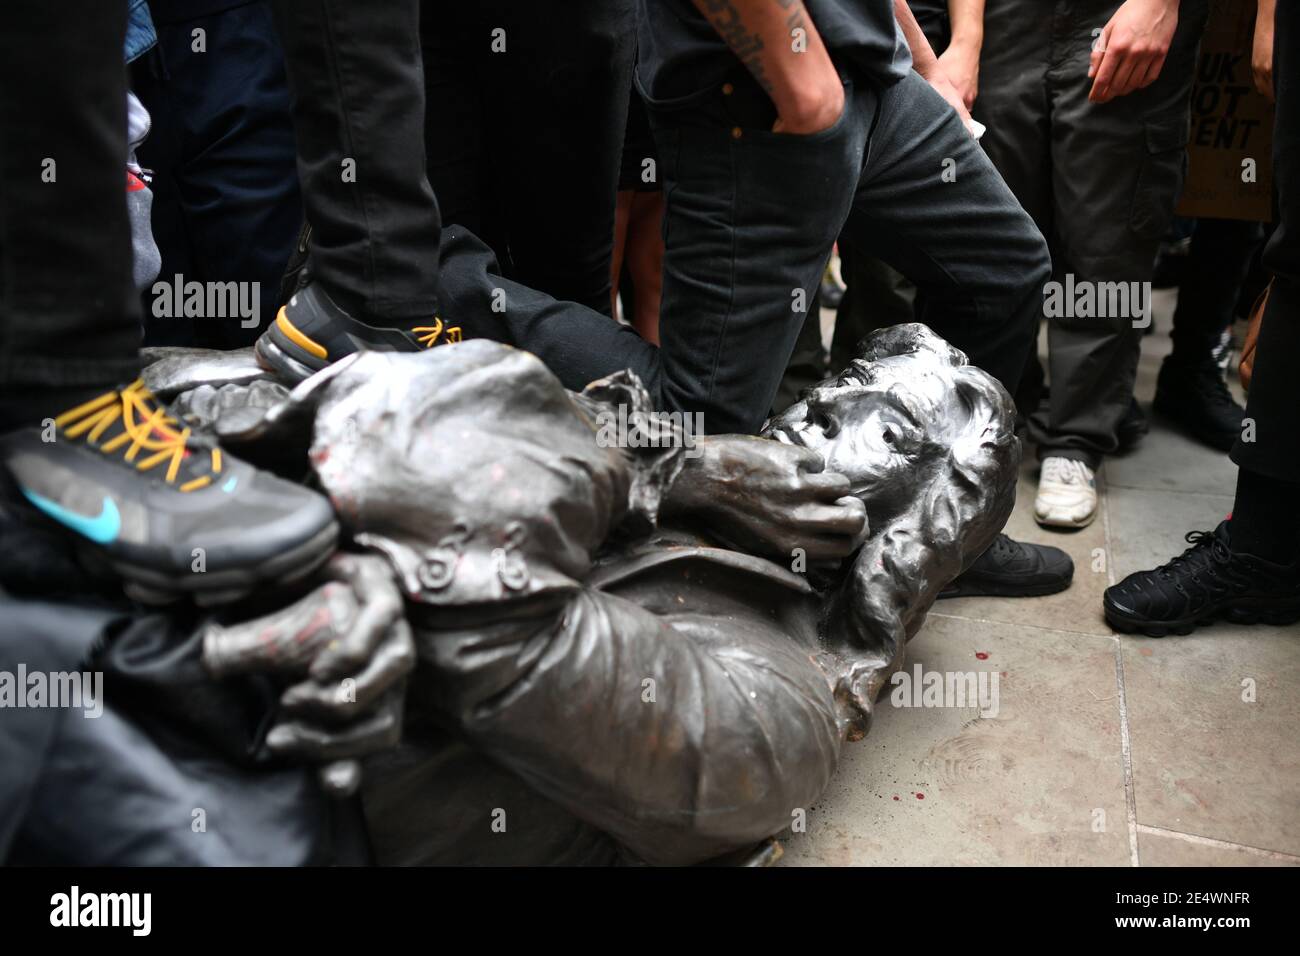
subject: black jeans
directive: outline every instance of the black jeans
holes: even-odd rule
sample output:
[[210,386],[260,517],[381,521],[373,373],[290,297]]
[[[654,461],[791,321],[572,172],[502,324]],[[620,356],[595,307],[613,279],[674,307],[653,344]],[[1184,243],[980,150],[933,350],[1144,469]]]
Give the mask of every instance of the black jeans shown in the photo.
[[[1050,266],[1044,241],[948,104],[916,73],[881,91],[847,74],[845,112],[833,127],[808,137],[773,133],[774,107],[746,72],[740,71],[726,83],[673,102],[648,100],[667,190],[666,253],[661,321],[662,361],[660,383],[667,406],[703,413],[707,432],[756,432],[767,413],[836,237],[845,232],[855,247],[894,266],[925,292],[925,306],[916,317],[967,351],[973,361],[1013,388],[1030,345],[1033,317]],[[956,180],[943,175],[950,159]]]
[[1274,179],[1279,214],[1278,224],[1264,252],[1263,264],[1273,276],[1273,284],[1261,326],[1245,421],[1253,426],[1253,433],[1243,428],[1243,440],[1248,434],[1253,441],[1238,440],[1230,456],[1240,467],[1277,480],[1300,484],[1300,48],[1300,10],[1295,3],[1278,3],[1276,13],[1274,73],[1276,103],[1273,147]]
[[126,72],[123,57],[127,4],[100,0],[72,0],[68,3],[27,5],[12,11],[0,35],[0,396],[26,386],[109,388],[137,377],[141,334],[138,299],[132,282],[132,248],[125,201],[126,123]]
[[561,3],[478,0],[470,4],[448,4],[438,0],[423,3],[420,34],[425,63],[427,172],[445,222],[464,226],[491,245],[506,275],[535,289],[609,314],[615,202],[635,51],[635,0],[565,0]]
[[348,0],[274,0],[273,7],[285,54],[306,219],[313,226],[312,265],[314,277],[339,304],[372,325],[402,325],[437,313],[439,210],[425,173],[424,93],[419,36],[419,0],[393,0],[369,4]]
[[[858,354],[857,346],[872,330],[914,320],[914,291],[904,277],[878,259],[858,253],[847,236],[841,236],[838,247],[845,292],[836,313],[831,348],[831,369],[838,374]],[[947,0],[909,0],[908,5],[936,55],[943,54],[952,39]],[[790,385],[783,381],[783,391]]]
[[[1013,387],[1025,361],[1050,264],[1045,242],[947,103],[915,73],[882,92],[848,83],[844,115],[832,128],[809,137],[771,133],[771,102],[739,74],[726,88],[709,88],[679,102],[649,104],[668,198],[661,349],[605,317],[497,278],[491,254],[464,230],[448,229],[442,262],[445,311],[463,325],[465,337],[493,337],[536,353],[572,389],[624,367],[639,373],[658,409],[702,413],[706,432],[757,432],[767,414],[836,236],[846,229],[859,247],[899,268],[928,293],[921,318],[1006,384]],[[956,182],[942,179],[945,159],[953,159]],[[501,289],[500,307],[493,309],[493,289]]]
[[[231,349],[250,345],[275,317],[281,277],[303,220],[283,53],[266,0],[259,0],[200,19],[165,20],[154,10],[158,47],[132,65],[133,89],[153,118],[150,137],[136,153],[142,165],[154,171],[152,225],[162,259],[160,279],[170,284],[177,273],[185,280],[257,282],[260,294],[259,327],[245,329],[241,317],[155,318],[151,314],[152,293],[145,294],[146,343]],[[192,30],[205,30],[206,51],[194,52]]]

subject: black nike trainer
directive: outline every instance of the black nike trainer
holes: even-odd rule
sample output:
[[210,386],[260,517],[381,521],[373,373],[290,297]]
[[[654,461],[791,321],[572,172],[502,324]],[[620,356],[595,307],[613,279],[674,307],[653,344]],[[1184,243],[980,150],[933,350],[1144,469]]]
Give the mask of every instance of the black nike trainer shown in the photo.
[[352,316],[331,299],[318,283],[311,282],[295,293],[280,310],[275,321],[258,339],[255,350],[259,363],[285,381],[295,384],[336,361],[359,350],[396,351],[412,352],[461,341],[461,329],[435,317],[408,329],[388,328],[369,325]]
[[1103,602],[1105,618],[1115,630],[1125,633],[1137,632],[1153,637],[1190,634],[1194,628],[1218,620],[1242,624],[1264,623],[1284,626],[1300,622],[1300,561],[1284,566],[1254,556],[1232,551],[1229,544],[1229,522],[1222,522],[1214,532],[1192,531],[1185,536],[1191,546],[1179,556],[1153,570],[1134,573],[1105,591]]

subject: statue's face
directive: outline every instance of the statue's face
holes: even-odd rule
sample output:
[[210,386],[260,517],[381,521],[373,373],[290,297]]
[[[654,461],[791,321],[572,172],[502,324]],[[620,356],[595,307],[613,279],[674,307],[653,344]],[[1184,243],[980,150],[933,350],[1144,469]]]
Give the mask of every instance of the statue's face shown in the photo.
[[947,443],[943,436],[952,434],[970,415],[955,390],[951,367],[913,355],[900,355],[869,362],[856,361],[835,380],[809,390],[789,409],[772,419],[763,434],[775,440],[808,448],[822,456],[826,469],[849,477],[855,494],[863,499],[912,495],[918,476],[918,469],[942,452]]

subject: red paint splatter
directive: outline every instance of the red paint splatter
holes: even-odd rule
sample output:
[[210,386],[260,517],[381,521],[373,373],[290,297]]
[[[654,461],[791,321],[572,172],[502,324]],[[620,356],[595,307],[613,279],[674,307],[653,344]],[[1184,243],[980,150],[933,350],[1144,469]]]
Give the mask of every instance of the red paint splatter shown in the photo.
[[917,792],[915,795],[918,800],[925,800],[925,795],[921,792]]
[[891,798],[895,801],[899,801],[900,799],[900,797],[896,795]]
[[975,653],[976,658],[980,660],[988,660],[989,656],[988,652],[979,651]]

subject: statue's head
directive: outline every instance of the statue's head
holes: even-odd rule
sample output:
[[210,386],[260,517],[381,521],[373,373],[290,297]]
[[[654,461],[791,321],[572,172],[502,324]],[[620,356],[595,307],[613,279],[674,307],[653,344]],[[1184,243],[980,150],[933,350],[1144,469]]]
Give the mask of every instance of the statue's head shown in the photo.
[[[813,450],[823,458],[826,470],[848,476],[854,494],[865,502],[872,527],[890,523],[926,504],[923,511],[930,512],[938,495],[976,548],[987,546],[990,535],[966,527],[986,517],[1000,526],[1013,499],[1019,445],[1014,435],[1014,403],[1000,384],[987,373],[969,364],[965,355],[919,323],[882,329],[864,340],[861,356],[838,376],[805,391],[798,402],[766,423],[764,436]],[[924,523],[927,514],[914,515]]]
[[968,363],[966,356],[920,324],[906,324],[878,331],[863,341],[862,356],[839,376],[805,392],[798,403],[770,420],[763,432],[769,438],[810,448],[822,455],[828,469],[846,475],[867,509],[870,529],[864,546],[847,566],[831,597],[826,638],[844,664],[836,670],[836,694],[856,715],[857,732],[864,732],[876,696],[903,659],[904,644],[919,628],[940,590],[988,547],[1005,524],[1014,502],[1020,451],[1014,432],[1015,403],[996,379]]

